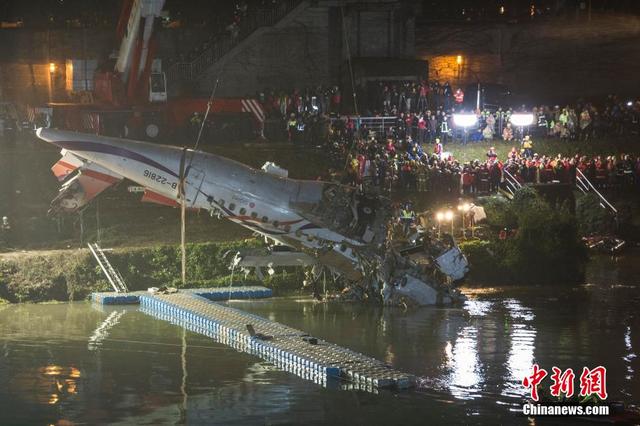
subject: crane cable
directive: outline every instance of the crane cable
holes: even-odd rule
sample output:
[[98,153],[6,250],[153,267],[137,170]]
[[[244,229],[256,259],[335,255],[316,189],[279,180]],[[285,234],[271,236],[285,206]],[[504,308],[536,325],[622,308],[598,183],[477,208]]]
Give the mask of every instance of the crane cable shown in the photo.
[[181,274],[182,286],[186,287],[186,201],[184,184],[185,180],[185,164],[187,148],[183,148],[183,149],[180,161],[179,180],[178,191],[178,199],[180,200],[181,220]]
[[[352,65],[352,59],[349,42],[347,34],[347,29],[345,19],[344,3],[340,8],[341,12],[342,28],[343,37],[346,49],[348,66],[350,77],[352,93],[354,110],[356,117],[359,116],[356,91],[355,86],[355,82],[353,70]],[[349,157],[353,149],[354,141],[349,148],[348,152],[346,156],[345,161],[344,170],[347,170],[349,163]]]
[[221,75],[224,69],[227,59],[226,55],[217,74],[215,83],[207,103],[207,108],[203,117],[194,146],[189,159],[189,164],[185,168],[188,149],[184,145],[180,161],[178,192],[178,199],[180,200],[181,220],[181,274],[182,286],[186,287],[186,205],[187,201],[185,193],[185,181],[192,164],[195,152],[198,149],[204,127],[212,106],[219,83]]

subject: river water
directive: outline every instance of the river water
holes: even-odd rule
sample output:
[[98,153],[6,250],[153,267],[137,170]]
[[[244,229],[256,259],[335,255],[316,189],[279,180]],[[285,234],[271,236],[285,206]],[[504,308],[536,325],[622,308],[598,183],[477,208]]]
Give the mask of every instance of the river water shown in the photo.
[[520,384],[534,362],[550,371],[552,366],[572,367],[579,377],[582,367],[606,366],[609,398],[633,403],[640,394],[637,352],[640,342],[640,327],[637,307],[640,300],[640,251],[616,259],[600,258],[591,262],[585,286],[465,288],[469,301],[461,308],[424,308],[407,312],[339,303],[318,304],[308,300],[283,299],[232,302],[233,306],[250,311],[383,360],[400,370],[419,376],[421,385],[416,391],[371,393],[325,388],[278,370],[263,361],[128,308],[98,309],[87,303],[0,306],[0,425],[25,424],[315,424],[533,424],[518,413],[525,390]]

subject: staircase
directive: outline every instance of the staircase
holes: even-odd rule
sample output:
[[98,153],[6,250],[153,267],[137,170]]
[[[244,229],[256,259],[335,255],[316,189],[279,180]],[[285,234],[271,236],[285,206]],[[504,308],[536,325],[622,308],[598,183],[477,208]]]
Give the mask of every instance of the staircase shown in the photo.
[[504,194],[510,199],[512,199],[515,193],[518,189],[522,188],[522,184],[507,170],[503,168],[503,173],[505,188],[503,191],[507,192]]
[[105,254],[103,249],[96,243],[89,243],[88,246],[91,252],[97,261],[103,272],[106,277],[114,289],[115,292],[120,293],[126,293],[129,291],[121,275],[111,264]]
[[601,207],[610,210],[613,214],[617,214],[618,212],[616,208],[598,191],[587,177],[583,173],[580,169],[576,169],[576,187],[584,194],[592,192],[596,194],[599,198]]
[[167,71],[167,79],[169,87],[175,87],[177,82],[189,82],[197,80],[202,74],[231,51],[235,47],[240,45],[251,35],[261,28],[273,26],[300,6],[305,0],[278,0],[274,7],[265,9],[257,9],[249,14],[242,20],[238,34],[234,36],[229,33],[212,40],[200,55],[190,62],[178,62],[171,65]]

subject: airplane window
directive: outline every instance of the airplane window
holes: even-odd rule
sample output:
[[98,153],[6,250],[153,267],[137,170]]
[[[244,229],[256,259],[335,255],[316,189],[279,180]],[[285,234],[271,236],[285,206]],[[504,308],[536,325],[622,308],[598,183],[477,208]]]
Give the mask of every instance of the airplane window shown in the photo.
[[255,219],[256,219],[258,215],[257,214],[256,212],[252,212],[251,215],[252,218]]
[[261,220],[262,220],[263,223],[267,223],[268,222],[268,218],[267,216],[263,216]]
[[284,229],[287,233],[291,231],[291,226],[289,225],[285,225]]
[[280,223],[278,221],[274,221],[273,224],[273,226],[277,228],[278,226],[279,228]]
[[244,208],[240,208],[239,213],[241,215],[245,215],[246,213],[246,209]]
[[340,247],[340,251],[345,252],[347,248],[348,247],[344,244],[341,244]]
[[229,206],[229,210],[233,211],[234,210],[235,210],[236,205],[234,203],[230,203]]

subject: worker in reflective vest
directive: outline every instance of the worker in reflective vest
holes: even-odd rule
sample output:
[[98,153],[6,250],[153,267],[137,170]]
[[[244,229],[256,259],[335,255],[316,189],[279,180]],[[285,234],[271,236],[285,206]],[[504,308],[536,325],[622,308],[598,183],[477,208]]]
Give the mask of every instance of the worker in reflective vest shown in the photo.
[[405,205],[403,209],[401,210],[400,221],[401,222],[403,226],[403,230],[404,234],[408,236],[409,231],[412,224],[415,218],[415,214],[410,208],[408,205]]

